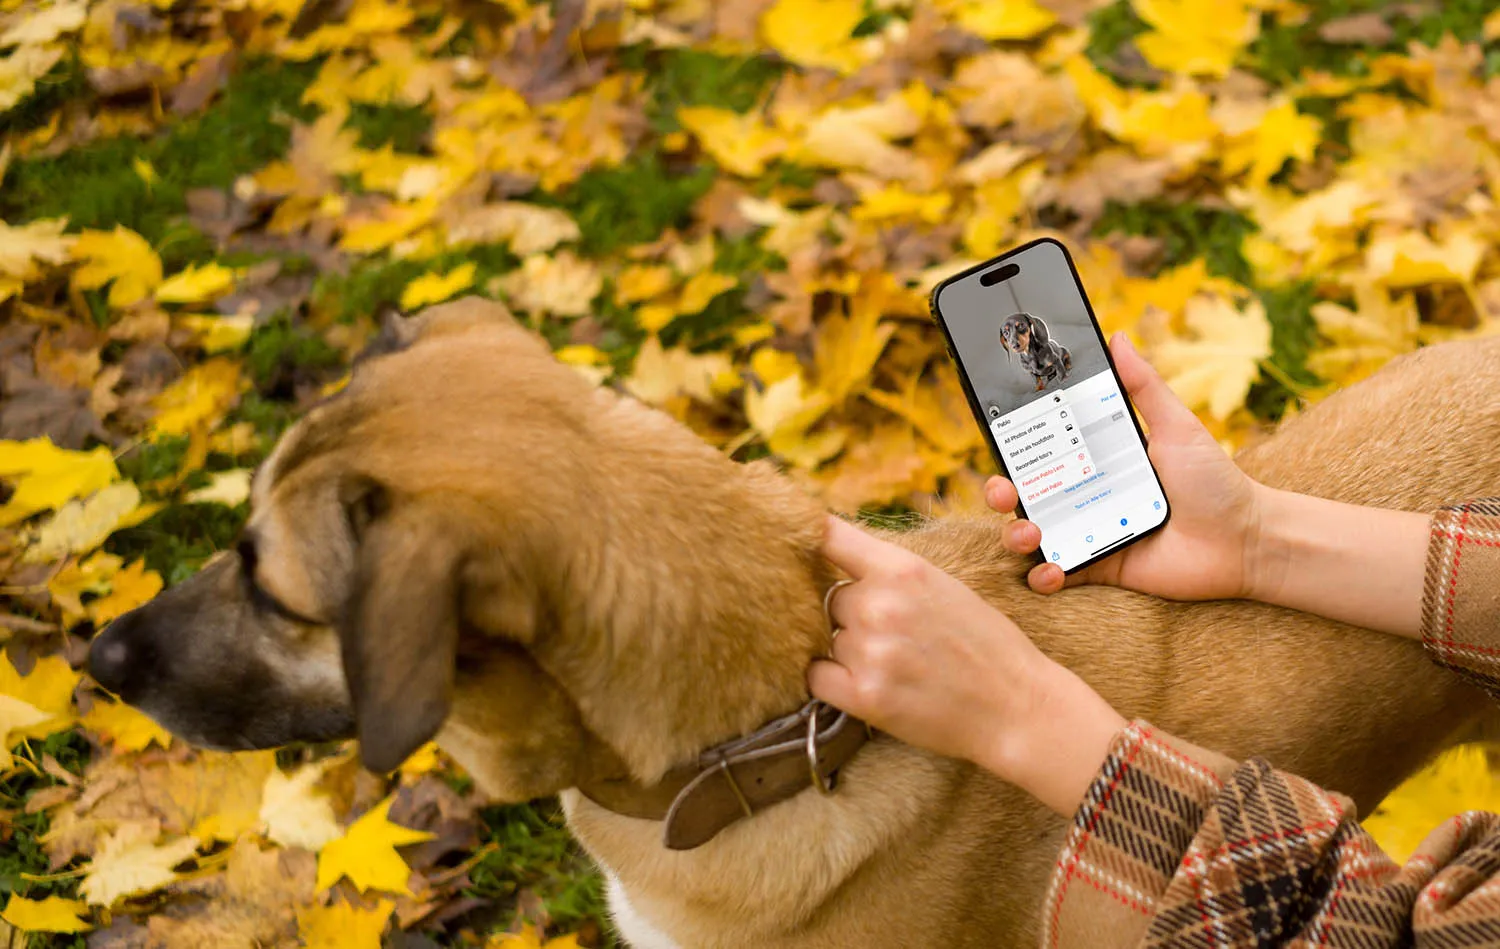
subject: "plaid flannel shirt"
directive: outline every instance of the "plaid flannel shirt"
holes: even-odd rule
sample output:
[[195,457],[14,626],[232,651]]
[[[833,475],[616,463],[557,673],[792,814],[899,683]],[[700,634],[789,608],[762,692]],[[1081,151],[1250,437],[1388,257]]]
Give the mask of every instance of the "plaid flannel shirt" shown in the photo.
[[[1043,908],[1044,949],[1143,947],[1346,947],[1350,949],[1500,947],[1500,816],[1476,811],[1458,815],[1433,831],[1403,868],[1393,863],[1360,827],[1352,802],[1256,759],[1241,763],[1188,744],[1136,720],[1119,734],[1073,821]],[[1422,613],[1423,640],[1433,660],[1500,697],[1500,498],[1445,509],[1433,517]]]

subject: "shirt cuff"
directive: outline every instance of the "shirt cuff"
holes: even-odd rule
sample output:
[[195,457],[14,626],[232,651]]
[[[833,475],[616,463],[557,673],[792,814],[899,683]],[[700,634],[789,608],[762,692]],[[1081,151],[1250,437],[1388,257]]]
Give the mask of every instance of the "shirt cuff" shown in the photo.
[[1104,763],[1074,817],[1054,872],[1043,909],[1042,946],[1049,949],[1084,945],[1104,949],[1139,945],[1159,902],[1224,782],[1238,765],[1231,758],[1190,745],[1137,719],[1115,736]]
[[1480,499],[1440,510],[1433,516],[1422,607],[1422,638],[1431,659],[1500,699],[1500,499]]

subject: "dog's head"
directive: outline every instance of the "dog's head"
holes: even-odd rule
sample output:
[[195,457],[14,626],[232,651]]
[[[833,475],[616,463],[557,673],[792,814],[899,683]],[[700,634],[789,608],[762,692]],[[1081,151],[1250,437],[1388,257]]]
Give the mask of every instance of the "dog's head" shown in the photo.
[[[731,464],[668,417],[591,386],[493,302],[471,299],[432,308],[419,318],[397,321],[341,392],[316,406],[285,435],[253,478],[250,515],[240,542],[194,577],[106,627],[92,646],[90,670],[100,683],[189,741],[224,748],[264,748],[295,741],[358,737],[366,766],[387,771],[444,727],[477,758],[504,759],[503,797],[525,798],[571,786],[588,747],[620,751],[635,774],[658,772],[695,745],[669,747],[657,736],[627,729],[625,709],[650,711],[658,722],[693,718],[690,681],[674,692],[659,681],[674,660],[716,666],[763,647],[756,636],[723,643],[670,641],[668,625],[754,628],[753,604],[726,602],[717,578],[682,583],[710,546],[728,571],[766,569],[765,587],[787,586],[815,604],[815,580],[782,535],[756,536],[735,513],[746,507],[742,481],[756,473]],[[782,650],[783,680],[797,683],[811,643]],[[724,512],[717,521],[685,508],[684,492]],[[701,722],[706,734],[733,734],[745,721]],[[786,700],[768,693],[745,703],[766,708]],[[697,544],[692,530],[720,532]],[[816,548],[815,532],[798,542]]]
[[1031,319],[1023,314],[1016,314],[1006,319],[1001,328],[1000,337],[1002,347],[1012,353],[1025,353],[1030,351],[1032,343],[1032,334]]

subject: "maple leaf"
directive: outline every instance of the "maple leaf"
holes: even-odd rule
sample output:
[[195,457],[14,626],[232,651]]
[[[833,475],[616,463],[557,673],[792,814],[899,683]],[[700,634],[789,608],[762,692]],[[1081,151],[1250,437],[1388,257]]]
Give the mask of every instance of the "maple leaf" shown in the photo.
[[[1231,136],[1224,148],[1221,160],[1226,172],[1232,175],[1248,170],[1248,179],[1253,184],[1263,184],[1279,171],[1287,160],[1310,161],[1322,136],[1321,123],[1313,116],[1299,114],[1294,104],[1288,99],[1283,99],[1268,108],[1251,110],[1233,130],[1226,127]],[[1217,117],[1222,126],[1227,124],[1221,115]]]
[[65,623],[70,626],[86,617],[86,611],[81,599],[84,594],[102,595],[108,592],[110,579],[119,569],[123,562],[121,557],[98,550],[85,559],[66,563],[48,580],[47,587],[54,604],[62,611]]
[[110,581],[110,593],[88,604],[89,616],[97,626],[101,627],[121,615],[149,601],[161,591],[164,585],[161,576],[154,571],[147,569],[144,560],[137,560],[114,574]]
[[494,935],[486,942],[484,949],[581,949],[576,933],[554,938],[543,943],[537,928],[528,923],[523,923],[520,933]]
[[335,816],[330,798],[315,786],[325,773],[324,767],[309,764],[288,775],[275,769],[266,777],[258,818],[264,826],[267,838],[284,846],[301,847],[316,853],[331,841],[343,835]]
[[[19,48],[0,60],[0,113],[6,112],[31,94],[35,87],[36,81],[47,74],[62,58],[64,51],[60,45],[27,45]],[[0,220],[0,274],[5,272],[4,257],[7,252],[7,241],[4,222]]]
[[197,842],[189,836],[159,846],[156,842],[157,833],[154,825],[137,823],[122,826],[104,837],[86,871],[78,889],[89,904],[109,907],[122,898],[147,893],[173,882],[179,876],[171,868],[196,855]]
[[355,821],[343,836],[326,844],[318,857],[317,889],[325,890],[346,875],[361,891],[372,888],[409,895],[408,881],[411,871],[394,849],[398,846],[430,840],[435,835],[422,831],[417,831],[391,823],[387,816],[395,796],[389,796]]
[[160,435],[186,434],[200,428],[212,428],[235,403],[244,384],[239,364],[227,358],[218,357],[192,367],[179,380],[151,400],[158,413],[152,422],[153,433]]
[[116,752],[143,751],[153,740],[161,748],[168,748],[172,741],[171,735],[143,713],[126,704],[96,699],[90,711],[79,720],[82,725],[107,740]]
[[1054,12],[1033,0],[947,0],[943,4],[954,17],[959,26],[989,41],[1030,39],[1045,31],[1058,21]]
[[839,106],[829,108],[809,122],[796,149],[796,157],[809,163],[834,168],[864,170],[887,180],[915,178],[921,166],[910,152],[893,144],[897,140],[913,136],[920,130],[931,102],[931,94],[919,86],[910,86],[899,95],[891,96],[876,104],[851,108]]
[[597,265],[570,252],[564,251],[554,255],[536,254],[525,258],[520,268],[500,277],[498,287],[517,308],[531,313],[561,316],[581,316],[589,312],[591,303],[603,288],[603,277]]
[[45,219],[18,226],[12,226],[0,219],[0,274],[11,276],[24,282],[36,279],[41,273],[40,265],[60,265],[68,259],[75,238],[63,234],[67,221],[62,219]]
[[891,289],[890,277],[877,274],[866,278],[849,302],[847,315],[839,314],[829,316],[823,323],[816,350],[818,387],[836,404],[869,384],[871,372],[896,328],[894,324],[883,320]]
[[115,308],[128,307],[140,301],[161,283],[163,273],[161,260],[142,236],[118,224],[112,232],[86,230],[79,235],[72,248],[73,258],[85,262],[73,274],[73,285],[85,290],[98,288],[112,281],[108,297],[108,305]]
[[1355,308],[1351,309],[1326,301],[1313,305],[1311,311],[1321,335],[1331,344],[1309,355],[1307,362],[1308,368],[1320,377],[1345,385],[1366,377],[1392,358],[1415,349],[1418,345],[1420,317],[1415,299],[1408,293],[1394,298],[1382,287],[1364,282],[1354,289]]
[[1131,0],[1132,9],[1154,29],[1136,38],[1136,45],[1148,62],[1166,71],[1202,75],[1225,76],[1239,52],[1260,34],[1260,11],[1245,0]]
[[757,114],[741,114],[725,109],[699,106],[679,108],[677,118],[685,129],[695,136],[704,150],[725,170],[743,177],[754,177],[763,174],[768,163],[784,154],[790,145],[787,139],[767,126]]
[[382,936],[395,905],[392,901],[378,900],[373,907],[356,906],[342,901],[336,901],[327,906],[315,906],[298,909],[298,929],[305,949],[380,949]]
[[407,311],[413,311],[429,305],[441,302],[472,286],[477,266],[473,261],[455,267],[445,274],[430,272],[414,279],[404,290],[400,298],[400,306]]
[[85,498],[71,500],[61,506],[52,517],[39,526],[34,540],[28,547],[26,559],[31,562],[50,562],[59,560],[71,553],[89,552],[104,542],[111,533],[140,520],[134,516],[140,507],[141,496],[138,488],[131,482],[119,482],[108,485]]
[[15,46],[32,46],[50,43],[65,34],[78,30],[86,21],[88,10],[87,0],[58,0],[51,5],[41,10],[22,17],[0,35],[0,49]]
[[731,360],[722,353],[693,354],[681,347],[665,350],[653,335],[641,345],[631,375],[624,383],[627,390],[641,401],[662,407],[678,396],[686,395],[703,402],[712,402],[716,395],[738,385],[738,377],[733,373]]
[[236,279],[236,272],[215,262],[199,265],[193,265],[161,282],[155,291],[155,300],[164,303],[197,304],[209,301],[225,294],[233,287]]
[[1204,294],[1192,298],[1185,307],[1184,321],[1194,338],[1169,340],[1154,347],[1152,360],[1175,393],[1192,409],[1206,411],[1214,418],[1222,421],[1241,405],[1258,375],[1260,361],[1271,355],[1271,329],[1263,307],[1257,299],[1240,310],[1223,296]]
[[1419,232],[1405,231],[1393,237],[1381,237],[1372,241],[1366,253],[1370,275],[1391,287],[1413,287],[1431,283],[1452,282],[1471,283],[1489,245],[1470,230],[1457,230],[1439,243]]
[[517,255],[526,256],[551,250],[561,243],[578,240],[581,234],[577,223],[565,213],[556,209],[522,202],[511,201],[485,205],[466,210],[447,220],[446,225],[449,244],[504,242]]
[[215,472],[211,474],[209,484],[187,493],[183,499],[190,503],[214,503],[234,507],[247,501],[250,494],[252,470],[247,468],[242,468]]
[[[0,657],[0,697],[12,699],[9,714],[12,718],[3,742],[4,748],[11,748],[19,739],[44,737],[67,726],[72,720],[72,695],[80,677],[63,658],[55,655],[39,658],[28,675],[21,676],[8,657]],[[36,718],[13,703],[22,703],[42,716]],[[14,718],[19,715],[35,719],[24,724],[17,724]]]
[[55,895],[39,900],[33,900],[12,893],[4,909],[0,911],[0,918],[23,932],[77,933],[90,931],[94,926],[84,918],[89,914],[86,903]]
[[255,327],[255,316],[249,313],[214,316],[178,313],[173,315],[173,324],[183,327],[196,334],[199,342],[206,353],[211,354],[237,349],[247,341]]
[[760,24],[760,33],[766,44],[792,62],[803,66],[831,68],[846,73],[855,71],[865,60],[860,43],[852,38],[853,30],[865,17],[864,4],[858,0],[779,0],[763,14]]

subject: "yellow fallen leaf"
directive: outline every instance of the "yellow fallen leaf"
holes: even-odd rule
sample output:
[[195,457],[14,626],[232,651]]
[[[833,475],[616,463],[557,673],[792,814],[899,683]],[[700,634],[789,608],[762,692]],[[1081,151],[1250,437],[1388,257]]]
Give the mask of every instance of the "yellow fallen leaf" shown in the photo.
[[12,893],[0,917],[17,929],[26,932],[76,933],[89,931],[94,927],[84,918],[88,915],[87,905],[81,901],[54,895],[40,900],[33,900]]
[[398,770],[402,775],[415,777],[429,772],[437,768],[442,763],[436,743],[429,741],[414,752],[401,764]]
[[865,61],[860,42],[852,37],[855,28],[865,17],[864,3],[859,0],[778,0],[761,18],[760,33],[765,43],[789,61],[802,66],[831,68],[847,74],[854,71]]
[[184,812],[197,815],[188,832],[201,841],[217,840],[231,842],[259,826],[263,791],[268,776],[275,768],[275,753],[270,751],[227,753],[200,751],[193,779],[198,783],[195,789],[181,782],[172,789],[173,797],[181,803]]
[[473,285],[477,264],[472,261],[460,265],[444,274],[430,272],[414,279],[407,286],[399,299],[402,310],[411,311],[446,300]]
[[1405,862],[1428,835],[1456,814],[1472,810],[1491,811],[1500,810],[1500,786],[1482,745],[1462,745],[1446,752],[1387,796],[1362,823],[1383,851],[1399,862]]
[[603,287],[603,277],[597,265],[568,251],[550,255],[538,254],[526,257],[520,268],[500,277],[498,287],[518,309],[532,313],[560,316],[582,316],[589,312],[592,301]]
[[[62,57],[64,51],[61,44],[44,46],[38,45],[23,46],[0,59],[0,112],[7,111],[32,93],[37,80],[48,73]],[[0,221],[0,274],[5,271],[4,261],[6,238],[3,232],[4,224]]]
[[1468,231],[1457,231],[1441,241],[1435,241],[1418,231],[1404,231],[1395,236],[1375,238],[1367,249],[1366,256],[1370,275],[1390,287],[1413,287],[1433,283],[1456,282],[1471,283],[1488,246],[1486,242]]
[[27,548],[26,559],[30,562],[47,563],[62,559],[71,553],[82,553],[90,551],[102,544],[111,534],[125,524],[140,505],[141,497],[139,489],[132,482],[118,482],[103,488],[82,500],[76,499],[67,502],[50,518],[39,527],[35,539]]
[[172,736],[143,713],[124,703],[108,701],[101,698],[96,700],[89,712],[80,719],[82,725],[107,740],[117,753],[142,751],[154,740],[160,748],[170,747]]
[[213,472],[209,484],[188,493],[183,499],[189,503],[216,503],[231,507],[244,503],[249,498],[252,470],[247,468]]
[[152,422],[153,435],[187,434],[198,428],[213,428],[235,403],[244,384],[239,363],[226,357],[217,357],[192,367],[183,376],[153,399],[152,404],[158,411]]
[[259,820],[264,825],[267,838],[283,846],[304,848],[315,853],[343,833],[336,819],[330,798],[316,786],[326,770],[317,764],[303,767],[288,775],[274,768],[265,780],[259,812]]
[[74,258],[84,262],[71,277],[75,286],[84,290],[95,289],[113,281],[107,298],[109,306],[116,308],[128,307],[140,301],[161,282],[163,273],[161,260],[145,239],[130,229],[117,225],[113,231],[86,230],[79,235],[72,248]]
[[327,906],[300,907],[297,913],[298,931],[305,949],[380,949],[382,936],[395,904],[386,900],[380,900],[371,908],[357,907],[341,900]]
[[1156,346],[1151,354],[1152,360],[1172,389],[1191,409],[1205,411],[1221,422],[1242,405],[1251,386],[1259,375],[1260,361],[1271,355],[1271,328],[1259,299],[1239,310],[1227,299],[1219,295],[1201,294],[1188,301],[1184,311],[1184,322],[1192,335],[1189,339],[1171,339]]
[[785,153],[789,143],[783,135],[770,128],[757,113],[739,114],[730,110],[710,107],[683,107],[676,112],[683,127],[697,139],[701,147],[726,171],[744,177],[755,177],[763,174],[768,163]]
[[236,277],[235,271],[213,261],[202,265],[194,265],[162,282],[155,290],[155,300],[165,303],[193,304],[206,302],[221,296],[233,287]]
[[50,43],[66,33],[74,32],[84,25],[88,11],[88,0],[60,0],[38,11],[34,10],[18,18],[12,18],[12,25],[0,35],[0,49],[15,46],[36,46]]
[[125,824],[106,836],[102,841],[87,869],[78,890],[91,905],[108,907],[124,897],[147,893],[173,882],[179,876],[171,869],[196,854],[197,844],[193,838],[186,837],[161,845],[156,845],[153,825]]
[[1500,10],[1497,10],[1487,16],[1482,25],[1482,36],[1485,41],[1493,41],[1500,38]]
[[630,376],[624,383],[627,390],[638,399],[651,405],[664,406],[676,397],[685,395],[706,403],[711,402],[729,386],[737,383],[730,358],[721,353],[694,354],[683,348],[664,349],[656,337],[651,335],[641,346]]
[[517,255],[526,256],[551,250],[561,243],[579,239],[581,233],[575,221],[563,211],[519,201],[508,201],[484,205],[462,212],[446,223],[449,244],[504,242]]
[[644,301],[663,294],[671,288],[675,281],[675,277],[672,268],[664,265],[632,265],[622,270],[616,279],[614,288],[616,301],[623,305]]
[[895,324],[883,319],[890,298],[891,282],[887,274],[865,276],[849,302],[847,314],[833,314],[825,319],[815,345],[815,359],[818,386],[836,404],[868,387],[872,370],[895,330]]
[[521,932],[513,934],[498,934],[491,936],[485,944],[484,949],[579,949],[579,943],[577,934],[571,934],[554,938],[543,944],[536,928],[528,923],[523,923]]
[[122,558],[102,551],[97,551],[82,560],[70,560],[49,579],[47,586],[53,602],[62,612],[65,624],[70,626],[86,618],[86,610],[81,598],[85,594],[103,595],[108,592],[110,580],[123,564]]
[[759,391],[749,386],[745,393],[745,415],[752,429],[763,438],[772,453],[802,468],[813,469],[842,449],[847,439],[848,430],[840,426],[831,426],[816,433],[809,432],[828,412],[833,404],[827,393],[808,386],[800,374],[789,375]]
[[194,314],[176,314],[172,321],[197,335],[200,344],[209,355],[239,348],[246,342],[254,329],[255,319],[251,313],[217,316]]
[[[60,265],[68,261],[74,238],[62,234],[67,223],[65,219],[41,219],[25,225],[12,226],[0,219],[0,273],[26,281],[34,279],[41,274],[38,264]],[[4,86],[0,85],[0,96]]]
[[1370,284],[1360,284],[1354,290],[1355,306],[1351,309],[1332,302],[1322,302],[1312,306],[1311,311],[1321,335],[1330,343],[1310,353],[1307,362],[1308,368],[1322,378],[1341,385],[1348,385],[1371,374],[1391,359],[1415,349],[1419,342],[1420,317],[1415,298],[1408,292],[1393,298],[1386,288]]
[[[23,738],[42,738],[66,727],[72,722],[72,695],[80,677],[59,655],[39,658],[28,675],[21,676],[8,657],[0,656],[0,696],[23,703],[44,716],[24,724],[11,723],[4,738],[4,747],[9,748]],[[13,706],[10,711],[13,716],[30,717],[28,713]]]
[[1260,34],[1260,10],[1244,0],[1131,0],[1132,9],[1154,29],[1135,38],[1137,47],[1150,64],[1170,72],[1221,77],[1227,74],[1239,52]]
[[1032,39],[1057,22],[1057,18],[1049,9],[1033,0],[951,0],[944,4],[954,16],[959,26],[989,41]]
[[798,160],[823,167],[863,170],[886,180],[906,179],[919,173],[920,165],[912,152],[893,143],[913,136],[921,129],[932,95],[921,88],[910,87],[900,94],[887,97],[879,103],[857,107],[835,106],[819,114],[808,123],[795,153]]
[[395,796],[389,796],[355,821],[343,836],[326,844],[318,857],[317,890],[325,890],[346,875],[362,891],[372,888],[409,895],[408,881],[411,871],[394,849],[398,846],[433,839],[432,833],[414,830],[389,822],[388,813]]
[[29,703],[6,694],[0,693],[0,773],[8,772],[12,768],[13,760],[9,749],[25,737],[23,733],[51,720],[48,715]]
[[110,581],[110,591],[107,595],[93,601],[87,605],[89,616],[99,628],[129,611],[148,602],[162,590],[164,584],[160,575],[154,571],[147,569],[143,559],[134,562],[114,574]]
[[1287,160],[1310,161],[1322,136],[1321,123],[1313,116],[1300,114],[1291,100],[1285,99],[1256,115],[1252,125],[1239,131],[1225,144],[1221,160],[1226,173],[1232,175],[1248,170],[1248,180],[1255,185],[1262,185],[1278,172]]

